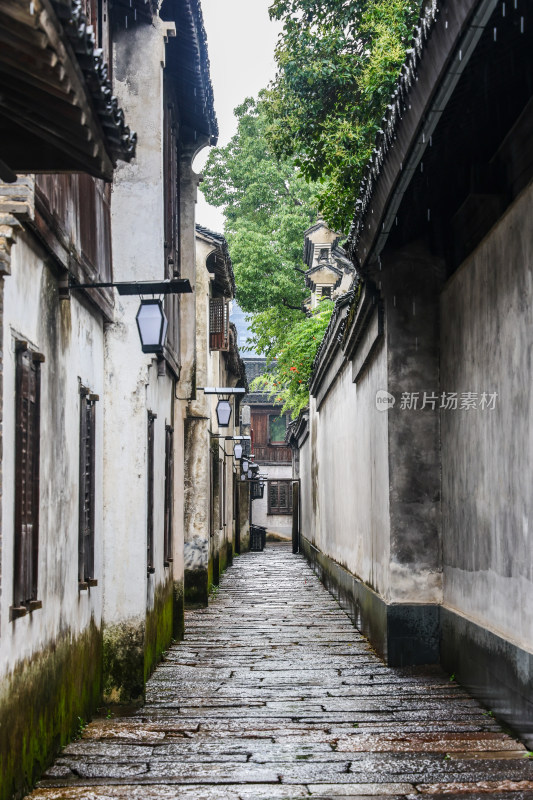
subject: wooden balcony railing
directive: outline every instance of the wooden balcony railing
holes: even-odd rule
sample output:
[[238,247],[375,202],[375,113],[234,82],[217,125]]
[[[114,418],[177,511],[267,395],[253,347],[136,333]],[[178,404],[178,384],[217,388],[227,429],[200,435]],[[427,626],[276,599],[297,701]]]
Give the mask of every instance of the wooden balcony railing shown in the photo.
[[277,445],[262,445],[255,443],[253,447],[255,459],[257,463],[265,463],[269,462],[278,463],[285,463],[290,464],[292,461],[292,452],[290,447],[288,447]]

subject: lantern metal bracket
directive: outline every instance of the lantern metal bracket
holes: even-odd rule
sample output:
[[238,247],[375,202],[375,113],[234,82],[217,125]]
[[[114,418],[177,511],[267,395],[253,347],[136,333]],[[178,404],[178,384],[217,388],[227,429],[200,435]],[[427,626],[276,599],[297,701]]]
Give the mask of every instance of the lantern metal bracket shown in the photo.
[[169,279],[161,281],[152,281],[114,282],[110,281],[86,283],[78,283],[70,275],[67,283],[60,283],[60,297],[63,299],[68,299],[71,291],[108,288],[116,288],[120,295],[152,295],[173,294],[192,293],[193,291],[189,279]]

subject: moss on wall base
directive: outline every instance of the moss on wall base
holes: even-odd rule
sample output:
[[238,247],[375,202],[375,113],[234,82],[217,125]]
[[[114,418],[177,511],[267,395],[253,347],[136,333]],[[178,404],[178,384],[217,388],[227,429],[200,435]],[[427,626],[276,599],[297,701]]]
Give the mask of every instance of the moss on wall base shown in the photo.
[[144,680],[147,680],[164,652],[171,644],[173,633],[173,583],[170,578],[165,584],[156,586],[153,609],[146,614],[145,642],[144,663]]
[[233,541],[227,541],[226,544],[226,568],[232,566],[233,562],[234,550],[234,546]]
[[0,800],[22,797],[33,785],[52,760],[56,752],[74,736],[82,724],[88,721],[98,706],[101,692],[102,634],[93,621],[89,628],[75,640],[67,634],[32,658],[19,663],[12,672],[3,679],[0,700]]
[[141,702],[144,697],[144,659],[145,627],[144,620],[141,624],[136,620],[131,620],[115,625],[105,626],[103,637],[103,693],[105,702],[112,703],[120,703]]
[[184,596],[185,608],[193,608],[204,607],[208,605],[208,593],[210,583],[208,569],[202,568],[185,570],[184,579]]
[[172,636],[175,641],[179,641],[183,639],[184,635],[184,589],[183,580],[173,582],[173,623]]
[[219,551],[214,551],[211,558],[212,564],[212,577],[209,584],[209,588],[210,590],[212,585],[218,586],[219,582],[220,575],[223,570],[221,567]]

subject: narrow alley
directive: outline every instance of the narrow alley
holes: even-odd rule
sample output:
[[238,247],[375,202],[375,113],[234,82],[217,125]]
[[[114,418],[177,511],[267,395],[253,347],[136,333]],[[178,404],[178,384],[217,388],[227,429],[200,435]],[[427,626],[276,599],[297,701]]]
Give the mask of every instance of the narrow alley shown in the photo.
[[416,797],[478,798],[533,798],[533,762],[522,745],[501,729],[493,717],[438,668],[394,669],[385,666],[311,570],[303,556],[293,556],[288,545],[269,543],[264,552],[242,554],[222,577],[220,587],[207,608],[186,613],[186,638],[169,650],[147,685],[147,704],[129,717],[98,719],[86,727],[79,740],[68,745],[29,798],[36,800],[187,798],[191,800],[278,800],[284,798],[380,797],[389,800]]

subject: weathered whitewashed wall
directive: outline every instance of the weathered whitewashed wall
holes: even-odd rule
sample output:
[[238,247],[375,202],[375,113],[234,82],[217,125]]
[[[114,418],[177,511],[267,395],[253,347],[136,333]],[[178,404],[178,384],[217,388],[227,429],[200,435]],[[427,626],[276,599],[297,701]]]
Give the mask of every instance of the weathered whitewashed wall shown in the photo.
[[[442,386],[447,391],[478,392],[478,410],[441,412],[442,446],[444,605],[533,653],[533,387],[531,383],[533,360],[533,191],[532,185],[516,201],[485,240],[449,281],[441,296],[442,349],[441,354]],[[494,410],[479,409],[482,392],[498,394]]]
[[[11,253],[11,275],[6,278],[3,326],[3,424],[2,469],[3,473],[0,620],[0,750],[2,757],[2,797],[24,789],[37,776],[49,752],[72,736],[78,718],[86,719],[97,708],[101,695],[103,564],[103,433],[104,339],[102,316],[79,299],[59,301],[57,279],[47,258],[31,235],[19,229]],[[31,348],[45,357],[41,370],[39,485],[39,540],[37,598],[43,606],[17,619],[10,620],[10,607],[13,603],[14,547],[16,340],[26,340]],[[80,398],[80,383],[101,397],[96,404],[95,533],[94,573],[99,585],[80,592],[78,579]]]
[[219,237],[213,237],[199,229],[196,238],[194,345],[195,358],[190,363],[191,399],[184,402],[184,571],[185,603],[191,606],[207,604],[209,589],[219,581],[219,575],[232,560],[235,531],[233,516],[233,443],[217,437],[231,436],[238,432],[239,421],[233,408],[229,428],[219,429],[217,423],[216,408],[219,397],[203,393],[200,388],[219,386],[233,386],[236,378],[228,371],[225,352],[210,349],[209,334],[209,316],[212,275],[206,267],[208,256],[221,246]]
[[[107,572],[104,611],[104,674],[106,695],[114,700],[142,697],[145,678],[172,635],[173,567],[163,564],[165,427],[174,423],[174,377],[153,356],[142,353],[135,318],[139,305],[139,297],[117,298],[115,322],[106,328],[105,437],[105,563]],[[163,94],[164,47],[166,31],[173,26],[155,18],[153,26],[141,26],[118,35],[114,53],[114,73],[115,89],[129,121],[139,135],[136,160],[117,167],[112,198],[112,236],[115,281],[164,279],[165,252],[164,247]],[[147,438],[148,412],[154,413],[154,489],[153,515],[155,573],[147,574]]]
[[325,402],[316,411],[316,400],[312,397],[309,426],[310,434],[300,458],[302,482],[302,533],[321,551],[385,597],[389,594],[388,570],[389,560],[389,489],[387,439],[387,413],[376,410],[375,400],[376,392],[387,387],[386,350],[383,342],[380,350],[357,385],[352,382],[351,362],[345,363]]
[[[1,673],[35,654],[68,631],[74,639],[92,623],[100,625],[102,606],[102,512],[103,473],[97,457],[95,493],[95,573],[100,585],[83,592],[78,592],[78,491],[79,479],[80,383],[103,398],[103,326],[101,318],[78,300],[59,301],[57,282],[52,272],[46,267],[42,252],[29,238],[21,234],[12,250],[12,275],[5,281],[4,344],[3,509],[2,586],[0,628],[0,669]],[[15,426],[15,340],[27,340],[30,347],[46,356],[41,368],[40,497],[38,598],[44,607],[13,622],[9,621],[9,608],[12,604],[14,561]],[[103,403],[96,403],[96,453],[102,455]]]

